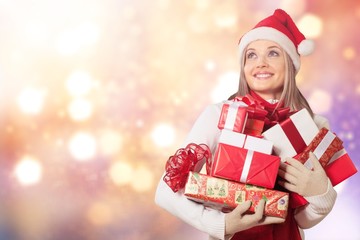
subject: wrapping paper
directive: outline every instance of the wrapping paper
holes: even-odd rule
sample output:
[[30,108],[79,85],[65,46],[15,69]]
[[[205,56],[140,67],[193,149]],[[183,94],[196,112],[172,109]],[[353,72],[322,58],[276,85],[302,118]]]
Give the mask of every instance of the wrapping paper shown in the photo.
[[310,169],[313,168],[309,159],[309,153],[312,151],[315,155],[319,161],[324,168],[337,151],[338,152],[344,147],[342,146],[343,142],[337,136],[326,128],[322,128],[311,142],[301,154],[296,157],[297,161],[298,160]]
[[241,133],[244,131],[246,122],[247,122],[247,106],[245,103],[241,102],[237,102],[227,101],[227,102],[223,104],[218,124],[218,128],[221,129],[226,129]]
[[325,171],[331,182],[333,186],[335,186],[340,183],[349,178],[353,175],[357,173],[358,170],[352,161],[345,149],[343,149],[334,154],[336,155],[334,155],[330,160],[328,164],[325,168]]
[[257,187],[223,179],[217,178],[202,174],[193,172],[189,172],[188,180],[185,186],[185,191],[184,193],[187,198],[203,204],[208,207],[220,210],[224,212],[228,212],[235,208],[239,204],[251,199],[252,204],[248,212],[254,212],[256,207],[261,199],[265,199],[266,203],[264,213],[267,216],[271,216],[283,218],[286,218],[288,210],[289,193]]
[[254,185],[268,188],[270,189],[274,188],[280,163],[280,159],[279,157],[258,152],[221,143],[219,143],[211,170],[211,175],[217,177]]
[[256,137],[260,137],[264,128],[264,126],[265,122],[263,120],[253,119],[248,118],[246,122],[245,128],[243,133],[247,135],[251,135]]
[[291,116],[279,124],[277,124],[270,128],[262,134],[263,138],[274,142],[274,151],[276,155],[282,158],[289,157],[293,157],[305,150],[305,149],[315,137],[319,131],[316,125],[308,111],[304,108]]

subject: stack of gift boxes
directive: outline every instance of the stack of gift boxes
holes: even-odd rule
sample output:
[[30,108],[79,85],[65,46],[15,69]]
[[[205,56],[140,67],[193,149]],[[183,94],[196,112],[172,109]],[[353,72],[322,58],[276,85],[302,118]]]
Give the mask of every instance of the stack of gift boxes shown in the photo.
[[260,108],[249,106],[240,101],[229,101],[223,104],[218,126],[221,131],[217,148],[212,160],[210,171],[206,174],[190,171],[185,186],[185,196],[190,199],[201,203],[206,206],[226,212],[232,210],[239,204],[248,200],[253,201],[249,211],[254,212],[258,202],[263,198],[266,202],[264,213],[268,216],[286,218],[289,207],[298,207],[308,203],[302,196],[282,190],[274,189],[280,164],[287,157],[293,157],[301,162],[310,169],[312,168],[309,158],[309,152],[313,152],[320,162],[334,186],[348,178],[357,172],[356,168],[346,152],[340,139],[333,133],[325,128],[319,129],[306,109],[301,110],[293,114],[288,118],[263,132],[264,123],[267,112]]

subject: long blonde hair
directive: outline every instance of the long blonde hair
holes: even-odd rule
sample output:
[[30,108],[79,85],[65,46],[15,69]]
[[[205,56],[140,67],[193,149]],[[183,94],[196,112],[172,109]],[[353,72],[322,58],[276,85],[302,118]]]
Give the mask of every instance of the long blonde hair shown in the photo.
[[[282,93],[279,102],[283,102],[285,107],[290,107],[291,111],[301,110],[302,108],[306,108],[312,116],[314,115],[312,110],[309,104],[298,88],[296,84],[295,75],[295,68],[291,59],[289,55],[284,51],[285,61],[285,67],[287,70],[285,74],[285,80]],[[229,97],[229,100],[233,99],[237,96],[244,96],[250,92],[250,89],[246,81],[244,73],[245,57],[245,54],[242,55],[244,56],[241,60],[241,66],[238,91]]]

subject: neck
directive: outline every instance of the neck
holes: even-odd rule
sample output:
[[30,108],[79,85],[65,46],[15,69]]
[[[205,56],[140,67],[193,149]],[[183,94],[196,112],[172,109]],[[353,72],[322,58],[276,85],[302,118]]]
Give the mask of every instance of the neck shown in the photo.
[[277,102],[280,98],[281,94],[277,94],[273,93],[274,94],[269,93],[271,94],[267,93],[263,93],[254,91],[251,90],[252,93],[254,93],[263,99],[267,101],[276,101],[277,99]]

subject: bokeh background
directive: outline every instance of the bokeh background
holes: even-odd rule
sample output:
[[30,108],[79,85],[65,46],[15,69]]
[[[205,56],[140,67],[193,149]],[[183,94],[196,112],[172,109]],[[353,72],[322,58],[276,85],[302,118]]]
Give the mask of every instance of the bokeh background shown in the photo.
[[[239,67],[237,44],[242,34],[279,7],[288,11],[304,34],[315,41],[317,48],[313,55],[302,58],[302,68],[297,77],[298,85],[316,112],[329,118],[333,131],[339,135],[355,164],[360,167],[359,124],[360,104],[360,4],[358,0],[328,1],[295,0],[263,1],[254,0],[230,1],[190,0],[179,1],[161,0],[64,0],[60,1],[38,0],[0,0],[0,240],[7,240],[73,240],[84,239],[94,240],[207,239],[206,235],[185,224],[154,204],[154,193],[168,157],[178,149],[196,118],[206,105],[223,100],[236,91]],[[325,220],[312,229],[305,231],[308,240],[329,239],[360,239],[360,186],[360,173],[337,186],[338,199],[333,210]]]

